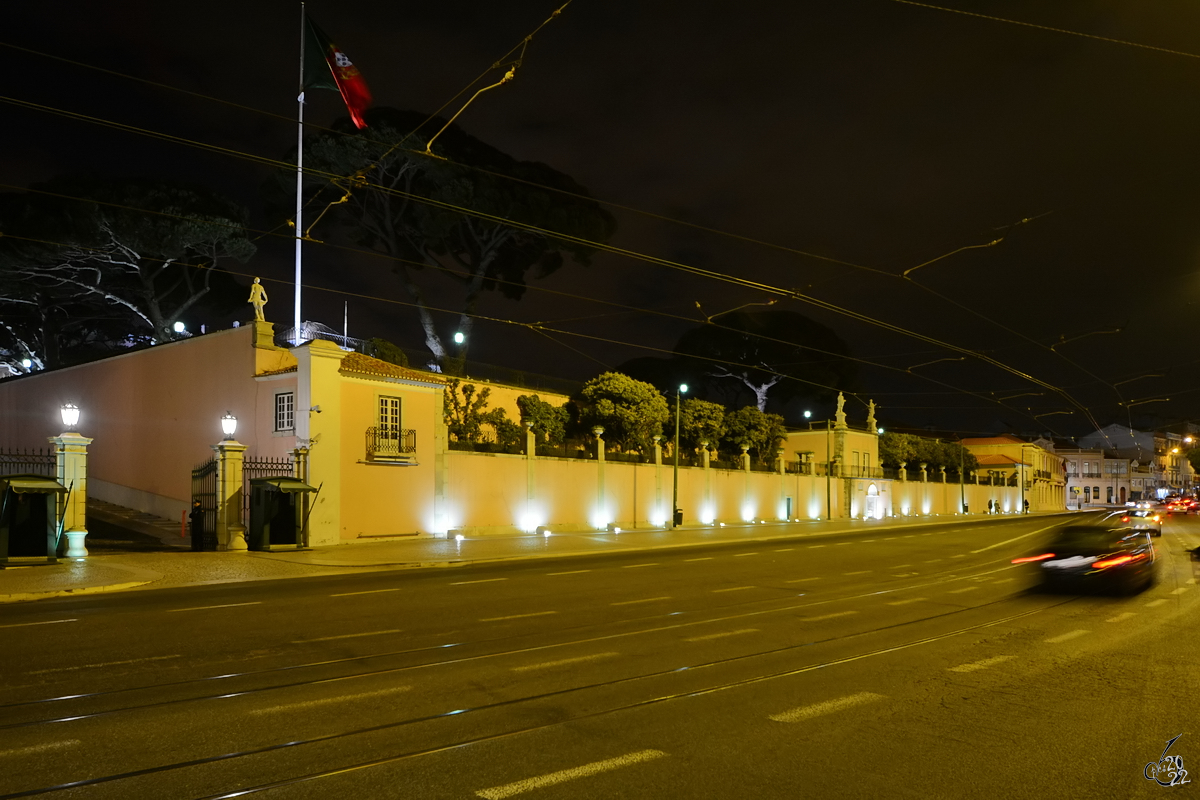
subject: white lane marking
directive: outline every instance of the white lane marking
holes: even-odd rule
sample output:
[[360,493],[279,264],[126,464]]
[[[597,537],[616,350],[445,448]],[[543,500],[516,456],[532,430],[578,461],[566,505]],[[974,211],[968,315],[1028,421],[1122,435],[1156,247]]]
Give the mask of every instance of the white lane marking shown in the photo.
[[570,658],[530,665],[526,665],[512,668],[513,672],[522,672],[540,669],[546,669],[600,659],[619,656],[617,652],[607,652],[590,655]]
[[909,604],[911,603],[924,601],[928,599],[924,597],[917,597],[904,600],[892,601],[886,603],[886,604],[894,606]]
[[741,629],[735,631],[723,632],[687,638],[683,641],[690,642],[694,642],[705,641],[722,638],[750,633],[758,632],[758,629]]
[[774,552],[790,552],[794,550],[796,548],[785,548],[781,549],[775,549]]
[[862,540],[864,544],[865,543],[871,543],[877,541],[876,539],[871,539],[869,540]]
[[949,671],[963,673],[976,671],[981,669],[985,669],[1016,657],[1009,655],[1003,655],[990,658],[949,668]]
[[701,561],[714,560],[714,557],[699,557],[695,558],[685,559],[686,562],[696,562]]
[[1029,533],[1018,536],[1004,541],[998,542],[976,550],[971,551],[971,554],[976,554],[1020,540],[1032,536],[1043,533],[1061,525],[1063,523],[1055,523],[1055,524],[1044,527]]
[[936,559],[928,560],[923,563],[935,563],[939,562],[944,559],[938,558]]
[[758,588],[754,586],[742,586],[740,587],[736,587],[717,589],[711,591],[714,593],[718,593],[745,590]]
[[483,618],[479,621],[485,622],[494,621],[500,621],[525,618],[557,614],[557,611],[546,611],[542,612],[538,612],[505,616],[490,618]]
[[7,628],[33,626],[65,623],[78,621],[78,619],[60,619],[58,620],[53,620],[37,622],[19,623],[0,625],[0,628]]
[[348,702],[377,697],[408,691],[413,687],[409,686],[399,686],[359,694],[320,699],[298,703],[278,706],[262,709],[250,710],[249,714],[256,715],[310,708],[325,705]]
[[653,566],[659,565],[656,561],[655,563],[650,563],[631,565],[627,565],[622,568],[637,568]]
[[851,576],[867,574],[872,570],[863,570],[859,571],[847,572],[843,573],[844,576]]
[[810,617],[802,617],[800,621],[819,621],[842,617],[857,614],[857,611],[845,611]]
[[356,633],[339,635],[292,641],[291,643],[296,644],[329,641],[344,639],[401,633],[401,629],[392,629],[370,632]]
[[962,558],[966,557],[966,554],[956,554],[951,556],[951,558]]
[[1188,587],[1180,587],[1173,590],[1170,594],[1176,595],[1181,594],[1184,592],[1188,591]]
[[391,592],[400,591],[399,587],[395,588],[389,588],[385,589],[369,590],[346,593],[333,594],[329,597],[337,597],[352,596],[370,594]]
[[760,554],[756,552],[751,552],[749,553],[745,553],[737,554],[736,553],[734,557],[739,557],[754,556]]
[[216,609],[247,606],[261,604],[261,600],[252,602],[229,604],[225,604],[202,607],[196,607],[177,609],[170,609],[165,613],[174,613],[187,611]]
[[1166,598],[1160,598],[1155,600],[1145,603],[1145,608],[1153,608],[1163,604],[1169,602]]
[[453,586],[462,585],[467,585],[503,581],[507,581],[509,578],[500,577],[502,578],[481,579],[466,581],[453,582],[449,584]]
[[970,586],[954,590],[951,590],[947,593],[955,594],[968,592],[976,590],[981,587],[977,586]]
[[572,571],[558,572],[548,573],[548,575],[553,576],[566,575],[581,574],[591,572],[591,570],[574,570]]
[[489,800],[499,800],[540,788],[620,768],[666,756],[665,752],[657,750],[643,750],[614,758],[588,764],[487,789],[477,791],[476,796]]
[[1184,582],[1188,585],[1195,585],[1197,581],[1193,578],[1188,579]]
[[862,692],[853,695],[798,708],[777,714],[769,716],[772,721],[788,723],[798,722],[850,708],[884,699],[883,695],[870,692]]
[[835,543],[835,546],[839,546],[848,545],[855,543],[854,541],[848,541],[844,542],[841,542]]
[[1133,617],[1137,615],[1132,612],[1125,612],[1105,620],[1110,623],[1120,622]]
[[31,675],[44,674],[112,666],[124,665],[144,662],[159,661],[180,658],[180,653],[175,655],[159,656],[99,663],[81,665],[47,669],[26,673]]
[[886,537],[882,540],[884,541],[888,541],[896,539],[898,537]]
[[1061,643],[1089,633],[1088,630],[1079,629],[1044,640],[1047,643]]
[[669,596],[661,596],[655,597],[610,603],[610,605],[615,606],[629,605],[667,600],[672,598]]
[[81,740],[66,740],[0,751],[0,757],[11,756],[17,756],[42,752],[52,750],[75,746],[81,744]]
[[895,565],[891,568],[896,568],[898,569],[903,568],[910,567],[913,565],[911,564],[903,564],[901,565]]
[[816,544],[814,545],[810,545],[809,544],[808,549],[813,549],[822,548],[828,546],[825,544]]
[[807,582],[821,579],[818,577],[808,577],[805,578],[785,580],[784,583],[796,583]]

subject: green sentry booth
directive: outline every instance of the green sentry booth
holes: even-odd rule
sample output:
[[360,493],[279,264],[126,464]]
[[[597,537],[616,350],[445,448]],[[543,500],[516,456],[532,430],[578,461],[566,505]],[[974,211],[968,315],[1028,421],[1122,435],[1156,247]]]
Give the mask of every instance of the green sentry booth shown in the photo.
[[269,551],[275,546],[297,547],[304,545],[301,494],[316,491],[313,487],[296,478],[288,477],[271,477],[251,480],[250,522],[247,539],[248,549],[255,551]]
[[34,474],[0,475],[0,569],[13,558],[44,558],[51,563],[55,563],[58,540],[58,495],[69,491],[53,478]]

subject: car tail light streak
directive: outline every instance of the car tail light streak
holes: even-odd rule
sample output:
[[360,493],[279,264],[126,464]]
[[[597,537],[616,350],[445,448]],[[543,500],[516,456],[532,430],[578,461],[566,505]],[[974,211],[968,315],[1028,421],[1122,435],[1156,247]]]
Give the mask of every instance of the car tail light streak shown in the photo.
[[1055,553],[1045,553],[1040,555],[1017,558],[1012,560],[1013,564],[1027,563],[1041,561],[1054,557]]
[[1145,553],[1137,553],[1135,554],[1125,554],[1097,561],[1091,565],[1093,569],[1103,569],[1141,560],[1146,558]]

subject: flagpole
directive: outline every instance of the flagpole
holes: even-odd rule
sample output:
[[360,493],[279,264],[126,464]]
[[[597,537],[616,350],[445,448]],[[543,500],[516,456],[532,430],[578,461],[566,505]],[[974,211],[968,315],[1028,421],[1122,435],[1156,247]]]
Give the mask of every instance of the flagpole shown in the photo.
[[296,210],[294,219],[295,245],[294,325],[292,345],[297,346],[302,342],[301,331],[302,242],[303,232],[301,217],[302,213],[303,138],[304,103],[305,28],[306,21],[305,10],[305,3],[301,2],[300,50],[299,71],[298,120],[296,188]]

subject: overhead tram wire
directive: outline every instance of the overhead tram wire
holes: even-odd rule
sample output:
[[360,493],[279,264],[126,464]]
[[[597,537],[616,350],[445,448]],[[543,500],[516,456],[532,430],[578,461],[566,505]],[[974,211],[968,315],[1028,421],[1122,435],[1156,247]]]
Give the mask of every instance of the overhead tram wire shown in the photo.
[[[651,212],[643,211],[635,208],[593,198],[553,187],[548,187],[528,181],[465,165],[461,165],[467,168],[488,175],[517,182],[539,188],[543,190],[562,194],[599,203],[603,205],[621,209],[653,218],[739,240],[802,256],[816,259],[873,273],[890,277],[907,277],[908,270],[900,276],[888,271],[831,258],[788,247],[767,242],[757,239],[671,218]],[[290,163],[244,153],[226,148],[222,148],[193,140],[152,131],[145,129],[104,120],[98,118],[52,108],[48,106],[21,101],[11,98],[0,97],[0,101],[10,102],[50,113],[57,113],[71,118],[94,122],[101,125],[149,136],[177,143],[184,143],[215,152],[234,155],[264,164],[289,169],[296,167]],[[96,70],[116,76],[145,83],[160,88],[175,90],[190,95],[239,108],[252,111],[281,119],[291,119],[273,113],[249,107],[190,91],[143,79],[130,76],[110,70],[59,57],[4,43],[0,43],[2,45],[25,52],[63,61],[70,64]],[[426,123],[443,110],[477,83],[498,64],[518,50],[524,48],[536,33],[561,13],[569,4],[569,0],[557,10],[532,33],[524,39],[491,67],[486,70],[477,78],[434,113],[427,118]],[[1013,332],[1008,328],[995,321],[956,302],[947,297],[909,279],[914,284],[942,300],[953,304],[962,309],[970,312],[1006,331]],[[332,185],[336,185],[348,192],[347,188],[341,185],[340,180],[351,180],[345,176],[334,176],[330,173],[325,173],[325,177]],[[1103,383],[1102,379],[1088,371],[1073,360],[1065,356],[1060,356],[1063,360]],[[1076,404],[1093,423],[1097,423],[1087,409],[1080,404]],[[388,151],[382,158],[400,146],[406,140],[402,140]],[[424,155],[423,151],[408,150],[408,152],[418,155]],[[331,129],[312,126],[316,129],[332,132],[336,132]],[[317,174],[318,170],[308,169],[307,174]],[[307,236],[307,232],[302,232],[303,236],[311,241],[316,241]],[[467,209],[459,209],[460,213],[469,213]],[[1123,397],[1115,388],[1111,387],[1118,396]],[[1130,44],[1117,40],[1110,40],[1125,44]],[[899,2],[907,2],[907,0],[895,0]],[[424,123],[412,132],[414,132],[422,127]],[[976,245],[971,247],[979,247],[988,245]],[[914,5],[925,5],[916,3],[908,3]],[[311,198],[306,205],[312,204]],[[984,16],[982,15],[968,14],[972,16]],[[934,6],[927,6],[931,8],[941,8]],[[1178,53],[1182,55],[1189,55],[1191,54]],[[940,9],[952,11],[954,9]],[[342,200],[337,202],[344,202],[345,196]],[[1023,338],[1028,338],[1018,333]],[[1057,355],[1057,351],[1052,351]]]
[[[684,272],[807,303],[816,307],[959,353],[967,355],[1060,394],[1061,390],[1016,368],[979,353],[852,311],[794,290],[770,285],[646,254],[549,230],[543,228],[376,184],[367,183],[371,188],[438,208],[470,216],[568,242]],[[0,96],[0,101],[73,119],[81,120],[178,144],[184,144],[220,154],[235,156],[257,163],[293,170],[294,164],[177,136],[26,101]],[[1082,410],[1083,405],[1064,395],[1064,399]],[[320,173],[332,178],[331,173]]]
[[1200,59],[1200,54],[1198,54],[1108,37],[1062,28],[1006,18],[910,0],[890,0],[890,2],[977,18],[1045,31],[1063,34],[1141,49],[1172,55]]
[[[477,320],[524,328],[547,337],[552,333],[665,354],[673,355],[674,351],[637,342],[632,342],[548,327],[544,322],[525,322],[475,313],[467,315]],[[418,307],[418,303],[305,283],[305,289],[334,294],[344,298],[355,298],[408,307]],[[758,370],[829,391],[839,391],[836,387],[796,377],[754,364],[745,364],[704,356],[692,356],[699,360]],[[954,391],[959,394],[965,394],[999,406],[1017,415],[1033,418],[1025,410],[1009,406],[981,393],[957,387],[952,384],[917,374],[921,379]],[[0,238],[65,247],[65,243],[0,233]],[[462,311],[425,305],[432,314],[462,315]],[[257,277],[252,273],[239,271],[222,267],[223,271],[229,274],[248,278]],[[904,371],[887,365],[863,362],[887,370]],[[281,279],[265,278],[266,282],[286,284],[290,282]],[[177,261],[178,265],[193,268],[209,268]],[[862,400],[858,393],[850,392],[851,397]],[[556,343],[586,355],[560,342]],[[604,362],[591,358],[604,366]],[[97,248],[86,248],[102,252]],[[1055,435],[1063,435],[1056,431]]]

